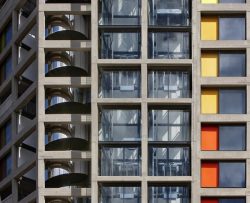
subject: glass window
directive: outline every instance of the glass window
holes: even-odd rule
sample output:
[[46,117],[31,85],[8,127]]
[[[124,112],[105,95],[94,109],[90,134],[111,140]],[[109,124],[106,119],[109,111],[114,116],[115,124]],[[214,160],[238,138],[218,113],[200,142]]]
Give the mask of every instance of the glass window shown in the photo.
[[219,75],[223,77],[241,76],[245,76],[246,74],[246,57],[245,53],[232,53],[222,52],[218,55],[220,55],[219,60],[220,71]]
[[141,90],[140,84],[141,86],[140,79],[140,72],[131,70],[129,71],[125,70],[107,71],[105,70],[100,72],[100,78],[99,97],[104,98],[133,98],[140,97],[140,88]]
[[101,112],[101,117],[99,135],[99,140],[102,141],[139,141],[140,139],[141,124],[140,123],[140,111],[138,110],[126,109],[103,109]]
[[219,127],[219,147],[220,149],[218,150],[231,150],[229,151],[245,150],[246,134],[246,127],[244,126],[234,126],[230,125],[226,126],[224,125]]
[[137,203],[141,202],[141,188],[137,186],[131,187],[133,186],[123,186],[125,187],[119,186],[112,187],[108,186],[101,186],[100,191],[100,197],[99,202],[104,203]]
[[220,89],[219,93],[219,97],[220,101],[219,102],[219,108],[220,114],[243,114],[245,113],[246,105],[246,99],[245,90],[243,89]]
[[221,198],[220,200],[219,198],[219,203],[246,203],[246,202],[245,198]]
[[150,150],[149,157],[150,155],[149,165],[150,175],[155,176],[189,176],[190,174],[190,151],[189,147],[170,147],[166,148],[160,147],[151,147]]
[[189,0],[167,0],[169,1],[161,0],[157,1],[151,0],[149,0],[149,5],[150,9],[149,14],[150,14],[149,21],[149,25],[168,26],[188,26],[190,22],[190,8],[191,8]]
[[191,87],[190,86],[190,73],[186,71],[149,71],[148,78],[148,94],[150,98],[186,98],[190,97],[191,92],[190,91]]
[[241,188],[245,187],[246,179],[246,174],[245,163],[243,162],[220,162],[219,165],[220,169],[219,178],[219,187],[221,187],[226,188],[224,187],[233,188]]
[[140,157],[140,148],[138,147],[121,147],[117,148],[113,147],[102,147],[101,152],[101,169],[100,174],[103,176],[138,176],[141,174]]
[[149,189],[149,203],[171,202],[178,202],[189,203],[191,202],[190,197],[190,188],[187,186],[176,186],[172,185],[174,186],[150,186]]
[[101,5],[99,17],[99,25],[136,25],[140,24],[140,0],[125,0],[127,1],[121,0],[101,0]]
[[8,122],[4,124],[0,130],[0,149],[4,147],[4,146],[10,142],[11,138],[11,121],[8,121]]
[[150,32],[149,35],[149,47],[148,52],[149,58],[158,59],[186,59],[190,58],[190,34],[187,32],[154,32],[156,33]]
[[141,43],[140,40],[140,34],[139,32],[135,32],[119,33],[101,32],[101,44],[100,57],[104,59],[136,59],[140,58]]
[[4,158],[0,160],[0,181],[2,180],[10,174],[12,169],[12,164],[11,153],[7,154]]
[[245,40],[245,17],[220,17],[219,20],[219,36],[220,40]]
[[172,141],[176,142],[181,141],[189,141],[190,139],[190,112],[187,110],[152,110],[150,111],[149,112],[149,139],[155,141]]
[[[245,0],[221,0],[218,2],[223,3],[245,3]],[[223,201],[223,203],[224,203],[224,202]]]
[[12,70],[12,59],[11,55],[9,56],[4,60],[3,64],[0,65],[0,84],[1,84],[7,79],[8,79],[11,74]]
[[11,22],[2,30],[4,31],[0,32],[0,53],[2,52],[5,47],[9,44],[12,38],[12,24]]

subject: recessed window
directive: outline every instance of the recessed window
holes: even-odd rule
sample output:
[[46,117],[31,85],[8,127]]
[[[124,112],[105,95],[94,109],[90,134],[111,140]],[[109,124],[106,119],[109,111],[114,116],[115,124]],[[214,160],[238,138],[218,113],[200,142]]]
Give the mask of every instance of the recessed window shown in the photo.
[[102,70],[101,69],[100,74],[99,96],[99,97],[104,98],[136,98],[140,97],[141,84],[140,77],[140,72],[137,70]]
[[2,52],[7,45],[11,42],[12,38],[12,24],[10,21],[6,26],[0,33],[0,53]]
[[202,89],[201,94],[201,112],[204,114],[218,114],[216,113],[223,114],[245,114],[246,112],[246,93],[245,89],[241,88],[233,88],[229,89],[225,88],[217,88],[219,89],[213,88]]
[[231,161],[229,162],[225,161],[213,162],[205,161],[207,162],[202,162],[201,167],[201,187],[210,188],[244,188],[246,184],[246,163],[242,161]]
[[161,0],[157,1],[151,0],[149,0],[149,25],[162,26],[188,26],[190,23],[190,15],[191,1],[187,0],[167,0],[169,1]]
[[188,32],[149,32],[149,38],[148,43],[149,41],[148,57],[152,59],[189,59],[191,55],[190,48],[190,33]]
[[160,109],[149,110],[149,140],[153,141],[157,141],[182,142],[189,141],[190,139],[190,112],[189,110],[167,109],[164,110]]
[[141,190],[140,186],[136,185],[134,186],[130,184],[131,185],[119,185],[113,186],[107,185],[100,185],[100,191],[99,202],[106,203],[113,203],[124,202],[129,203],[129,202],[133,203],[137,203],[141,202]]
[[136,109],[102,109],[100,113],[99,136],[99,141],[138,141],[140,140],[141,130],[141,123],[140,110]]
[[219,20],[219,36],[220,40],[244,40],[245,38],[245,17],[220,17]]
[[128,146],[124,147],[101,147],[100,152],[101,163],[100,164],[100,175],[105,176],[137,176],[141,175],[141,151],[140,147],[131,147]]
[[219,100],[220,100],[219,104],[220,104],[219,108],[220,114],[244,114],[246,111],[246,99],[245,90],[241,89],[220,89]]
[[0,129],[0,149],[1,149],[7,144],[11,141],[12,130],[11,129],[11,122],[10,120],[6,122]]
[[12,162],[11,153],[8,153],[7,155],[0,160],[0,181],[2,180],[9,175],[10,175],[12,168]]
[[153,176],[189,176],[190,174],[190,148],[188,147],[150,147],[149,156],[149,174]]
[[7,57],[1,65],[0,63],[0,85],[6,80],[10,77],[12,70],[12,59],[11,55]]
[[187,71],[172,71],[162,70],[159,70],[155,71],[149,71],[148,78],[148,97],[153,98],[189,98],[191,95],[191,76],[189,72]]
[[201,199],[201,203],[246,203],[246,199],[243,197],[227,197],[229,198],[225,197],[218,198],[216,197],[204,197]]
[[209,16],[202,16],[201,19],[201,40],[244,40],[246,39],[245,16],[239,15],[229,16],[225,15],[219,16],[211,15],[207,15]]
[[105,59],[136,59],[140,58],[141,52],[141,35],[139,31],[137,32],[111,32],[101,31],[100,34],[100,58]]
[[220,171],[219,176],[219,187],[245,187],[246,181],[245,177],[246,175],[245,163],[243,162],[234,163],[232,162],[222,162],[220,163],[219,164]]
[[191,198],[191,195],[190,186],[186,185],[184,185],[180,183],[179,185],[170,185],[172,184],[167,185],[149,186],[149,203],[161,203],[165,202],[182,203],[190,203],[191,201],[190,196]]
[[238,125],[232,124],[230,125],[202,125],[201,130],[201,149],[205,151],[218,151],[216,150],[223,151],[244,151],[246,148],[246,126],[244,125]]
[[221,4],[222,3],[245,3],[245,0],[219,0]]
[[224,52],[220,52],[219,55],[219,76],[224,77],[234,77],[238,76],[238,77],[247,75],[246,74],[246,54],[241,52],[237,53]]
[[139,0],[128,0],[124,1],[116,0],[102,0],[101,2],[100,0],[99,21],[99,25],[136,25],[140,24],[140,9],[141,1]]

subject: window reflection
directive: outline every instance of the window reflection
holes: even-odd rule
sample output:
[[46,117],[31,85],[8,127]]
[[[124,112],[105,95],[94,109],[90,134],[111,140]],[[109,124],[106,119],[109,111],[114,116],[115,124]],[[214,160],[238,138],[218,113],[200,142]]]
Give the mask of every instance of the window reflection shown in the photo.
[[101,82],[100,83],[99,92],[99,96],[105,98],[133,98],[140,97],[140,73],[141,72],[132,70],[130,71],[125,70],[109,71],[103,70],[105,71],[101,71],[100,78]]
[[190,58],[190,34],[187,32],[150,32],[149,35],[149,58],[158,59],[186,59]]
[[190,112],[187,110],[169,110],[165,109],[167,110],[153,110],[149,111],[149,138],[150,140],[159,141],[189,141],[190,139]]

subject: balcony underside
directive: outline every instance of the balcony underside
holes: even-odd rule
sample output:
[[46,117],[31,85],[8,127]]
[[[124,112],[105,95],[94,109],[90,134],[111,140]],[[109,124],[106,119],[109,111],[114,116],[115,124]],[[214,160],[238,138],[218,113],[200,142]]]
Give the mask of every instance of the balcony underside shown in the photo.
[[45,150],[48,151],[58,151],[71,150],[75,150],[84,151],[88,150],[88,141],[80,138],[76,138],[72,137],[70,138],[65,138],[56,140],[49,143],[45,146]]
[[46,38],[46,40],[87,40],[87,38],[83,33],[73,30],[65,30],[61,31],[55,32],[51,34],[49,34]]
[[91,107],[89,103],[85,104],[77,102],[62,102],[64,103],[59,103],[51,106],[46,109],[45,112],[47,114],[90,114],[91,112]]
[[89,187],[88,175],[80,173],[70,173],[68,174],[64,174],[56,176],[53,177],[48,179],[45,183],[45,187],[48,188],[58,188],[68,186],[75,186],[84,188],[85,187]]
[[84,77],[88,76],[88,75],[87,71],[82,68],[74,66],[61,66],[63,67],[59,67],[51,70],[47,73],[46,72],[46,77]]

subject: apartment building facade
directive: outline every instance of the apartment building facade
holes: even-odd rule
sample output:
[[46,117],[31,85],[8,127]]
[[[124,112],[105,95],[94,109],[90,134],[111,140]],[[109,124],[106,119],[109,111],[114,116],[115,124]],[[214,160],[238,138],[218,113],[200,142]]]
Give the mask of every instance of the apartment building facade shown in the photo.
[[250,203],[250,198],[250,101],[250,0],[0,0],[0,203],[9,203],[136,203]]

